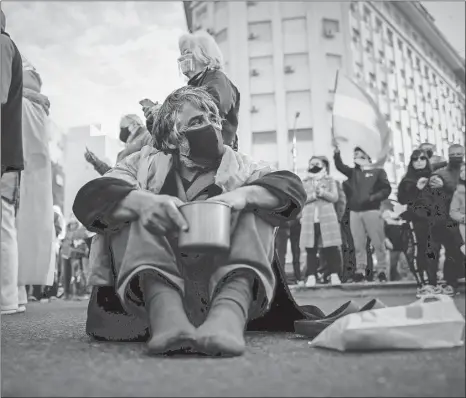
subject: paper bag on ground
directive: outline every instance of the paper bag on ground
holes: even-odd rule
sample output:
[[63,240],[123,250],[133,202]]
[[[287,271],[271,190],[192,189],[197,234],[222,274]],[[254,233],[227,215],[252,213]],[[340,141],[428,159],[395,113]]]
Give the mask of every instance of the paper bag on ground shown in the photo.
[[[406,306],[400,306],[361,312],[348,315],[338,320],[322,332],[310,343],[310,347],[319,347],[333,349],[341,351],[360,350],[418,349],[447,348],[461,346],[464,332],[465,320],[452,299],[445,295],[422,299]],[[428,299],[435,300],[427,302]]]

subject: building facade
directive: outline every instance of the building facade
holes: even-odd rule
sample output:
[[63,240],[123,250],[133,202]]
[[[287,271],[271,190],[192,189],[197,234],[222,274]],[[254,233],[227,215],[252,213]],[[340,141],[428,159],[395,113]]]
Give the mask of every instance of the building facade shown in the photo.
[[332,156],[331,133],[331,116],[337,70],[357,80],[373,98],[386,118],[393,132],[393,155],[385,167],[393,183],[400,179],[413,148],[425,141],[436,143],[438,153],[444,156],[449,145],[454,142],[464,143],[465,109],[465,63],[435,26],[433,19],[418,2],[261,2],[193,1],[184,3],[189,30],[206,29],[214,36],[224,55],[225,71],[241,92],[239,139],[241,151],[271,162],[282,168],[293,169],[292,140],[295,135],[297,142],[297,167],[299,175],[306,170],[308,159],[314,154]]
[[115,163],[117,154],[123,147],[120,141],[116,139],[103,134],[99,125],[87,125],[70,128],[65,138],[63,171],[65,176],[64,183],[64,207],[63,211],[66,218],[69,218],[72,213],[72,206],[78,190],[85,184],[91,180],[100,176],[89,163],[85,159],[84,155],[87,148],[98,156],[102,160],[113,166]]

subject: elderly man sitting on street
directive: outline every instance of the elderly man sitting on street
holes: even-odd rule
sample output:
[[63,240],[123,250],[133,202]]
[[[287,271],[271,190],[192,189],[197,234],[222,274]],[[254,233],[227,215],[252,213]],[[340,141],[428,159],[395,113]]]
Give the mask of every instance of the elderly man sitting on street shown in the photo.
[[[217,106],[205,89],[187,86],[176,90],[167,97],[158,114],[153,133],[155,147],[146,146],[140,151],[129,156],[104,176],[88,183],[78,192],[74,205],[74,213],[87,228],[97,233],[91,248],[91,260],[93,268],[92,283],[99,285],[110,285],[114,282],[118,297],[126,310],[147,319],[151,333],[148,343],[149,353],[161,354],[186,348],[209,355],[241,356],[245,349],[244,331],[248,321],[261,315],[269,309],[276,288],[276,277],[272,265],[274,250],[274,228],[297,217],[302,208],[306,197],[300,178],[288,171],[275,171],[269,166],[234,151],[222,142],[222,123]],[[203,254],[196,256],[179,253],[176,237],[177,233],[190,227],[178,209],[184,202],[214,199],[230,205],[232,209],[231,242],[230,250],[224,255]],[[206,297],[202,297],[202,286],[208,286]],[[193,308],[201,304],[205,306],[197,313]],[[187,293],[191,284],[195,294]]]

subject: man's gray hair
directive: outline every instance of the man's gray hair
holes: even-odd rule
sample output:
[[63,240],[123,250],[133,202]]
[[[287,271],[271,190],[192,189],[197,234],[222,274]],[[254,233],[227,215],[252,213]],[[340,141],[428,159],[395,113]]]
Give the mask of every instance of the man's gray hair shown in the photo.
[[178,150],[179,144],[184,132],[179,130],[177,125],[178,121],[178,114],[181,110],[184,104],[189,103],[206,114],[211,123],[220,130],[222,129],[222,119],[219,114],[219,110],[212,97],[205,88],[199,87],[185,86],[174,91],[167,97],[160,108],[154,123],[152,133],[154,140],[154,147],[166,153],[173,153]]

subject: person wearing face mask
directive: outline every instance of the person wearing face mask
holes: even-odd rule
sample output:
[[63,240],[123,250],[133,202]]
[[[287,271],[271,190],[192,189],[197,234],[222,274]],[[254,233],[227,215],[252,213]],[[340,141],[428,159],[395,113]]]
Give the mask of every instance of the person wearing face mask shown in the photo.
[[358,282],[370,277],[371,270],[367,267],[368,263],[366,250],[367,238],[370,238],[376,254],[378,271],[377,275],[380,281],[387,281],[386,273],[388,266],[383,223],[380,210],[381,203],[388,198],[391,192],[391,186],[386,173],[384,169],[371,167],[371,159],[359,146],[354,149],[353,156],[355,167],[351,168],[343,163],[339,149],[335,144],[334,160],[336,168],[348,178],[346,184],[349,192],[348,199],[348,205],[350,212],[350,228],[354,243],[356,255],[356,271],[352,279]]
[[189,80],[187,84],[194,87],[205,87],[213,99],[219,110],[222,120],[222,135],[225,144],[230,146],[237,151],[238,147],[237,129],[238,127],[238,118],[240,103],[240,93],[236,87],[225,74],[223,68],[223,57],[220,50],[213,37],[207,32],[203,30],[199,30],[191,34],[186,34],[180,37],[179,42],[179,47],[181,55],[178,60],[180,70]]
[[461,249],[463,254],[465,254],[465,245],[466,209],[466,181],[465,164],[463,163],[461,167],[459,181],[451,203],[450,210],[450,217],[459,224],[459,227],[462,238],[462,244]]
[[[120,132],[119,137],[120,141],[126,144],[124,149],[117,154],[117,163],[131,154],[140,150],[143,146],[152,144],[152,138],[142,121],[136,114],[129,114],[124,116],[123,116],[120,122]],[[109,171],[112,167],[105,162],[101,160],[91,151],[87,149],[85,154],[85,158],[94,168],[100,175],[103,175]]]
[[[417,296],[419,297],[431,294],[438,294],[442,293],[441,287],[437,285],[437,265],[435,259],[439,257],[440,246],[431,239],[430,207],[429,202],[427,188],[428,181],[432,174],[432,170],[427,152],[417,149],[413,152],[405,175],[399,184],[397,196],[400,204],[407,205],[407,209],[401,218],[411,223],[416,243],[416,257],[413,262],[410,262],[410,266],[414,273],[418,286]],[[423,274],[427,274],[428,281],[426,281]]]
[[317,254],[319,249],[326,264],[330,269],[330,280],[332,285],[340,285],[341,259],[340,247],[342,243],[340,227],[335,207],[335,204],[338,200],[338,188],[335,180],[328,175],[329,171],[329,163],[326,157],[313,156],[309,162],[308,177],[303,182],[307,197],[301,220],[302,228],[300,242],[300,247],[306,248],[307,258],[306,287],[315,287],[318,267],[318,261]]
[[424,143],[419,146],[419,150],[423,151],[426,155],[428,157],[432,170],[435,171],[446,166],[447,166],[448,162],[444,160],[445,159],[435,153],[435,145],[427,142],[425,143]]
[[[438,170],[430,177],[426,187],[430,201],[430,218],[432,225],[432,241],[444,246],[445,252],[444,277],[446,284],[443,288],[444,294],[450,295],[454,295],[458,284],[458,280],[464,272],[464,255],[461,251],[461,238],[458,223],[450,218],[450,209],[453,196],[460,180],[461,167],[464,162],[465,151],[463,146],[459,144],[453,144],[448,148],[449,157],[448,166]],[[438,265],[438,256],[435,260]]]
[[[296,218],[302,209],[306,196],[301,180],[290,171],[276,171],[264,162],[255,162],[223,143],[222,120],[219,110],[208,91],[203,88],[187,86],[176,90],[167,97],[161,107],[153,130],[154,146],[148,146],[126,158],[103,177],[89,182],[78,192],[73,207],[74,213],[87,229],[96,232],[91,250],[94,266],[90,282],[96,285],[88,309],[87,333],[102,340],[147,340],[149,353],[158,354],[187,349],[211,355],[238,356],[245,351],[244,330],[293,330],[293,321],[303,316],[290,297],[283,299],[286,292],[281,267],[274,261],[274,228]],[[179,231],[186,231],[189,226],[178,208],[184,203],[197,200],[214,200],[229,204],[232,210],[230,251],[224,255],[212,256],[206,253],[190,255],[179,252],[176,237]],[[281,303],[272,303],[277,294],[281,294]]]

